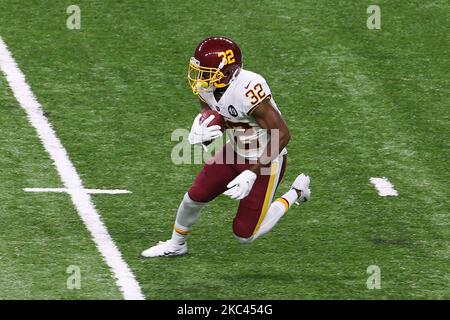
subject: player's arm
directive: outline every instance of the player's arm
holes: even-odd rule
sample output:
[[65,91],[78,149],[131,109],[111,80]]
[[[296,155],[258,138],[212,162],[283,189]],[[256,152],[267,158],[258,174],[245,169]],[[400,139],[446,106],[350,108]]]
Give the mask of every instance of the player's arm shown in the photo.
[[[262,168],[270,165],[272,160],[276,158],[279,154],[286,146],[290,139],[290,134],[286,124],[280,114],[272,105],[270,101],[270,97],[268,97],[251,110],[250,114],[256,119],[261,128],[268,130],[268,133],[271,133],[271,139],[278,139],[278,149],[272,149],[272,143],[268,144],[262,156],[255,165],[250,168],[250,170],[245,170],[227,185],[228,190],[223,193],[228,196],[229,196],[233,199],[240,200],[244,198],[248,195]],[[270,131],[272,130],[278,130],[278,134]]]
[[[278,139],[278,146],[277,150],[272,150],[272,143],[268,143],[265,151],[257,163],[250,170],[259,175],[261,167],[269,166],[272,160],[274,160],[287,145],[290,139],[290,132],[284,120],[280,114],[272,105],[270,101],[270,97],[268,97],[264,100],[251,111],[251,115],[255,118],[261,128],[266,129],[269,134],[271,134],[271,139]],[[272,130],[277,130],[277,132]]]

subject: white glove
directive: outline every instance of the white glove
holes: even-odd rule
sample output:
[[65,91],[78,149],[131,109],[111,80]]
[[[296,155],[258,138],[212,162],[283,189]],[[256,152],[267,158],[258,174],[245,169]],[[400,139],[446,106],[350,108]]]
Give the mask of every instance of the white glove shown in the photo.
[[198,144],[215,139],[219,137],[223,134],[219,125],[215,125],[208,127],[209,123],[216,117],[213,115],[211,115],[200,124],[199,121],[202,115],[198,114],[194,120],[188,138],[190,144]]
[[255,173],[249,170],[245,170],[227,185],[228,190],[223,193],[235,200],[240,200],[246,197],[250,192],[257,177]]

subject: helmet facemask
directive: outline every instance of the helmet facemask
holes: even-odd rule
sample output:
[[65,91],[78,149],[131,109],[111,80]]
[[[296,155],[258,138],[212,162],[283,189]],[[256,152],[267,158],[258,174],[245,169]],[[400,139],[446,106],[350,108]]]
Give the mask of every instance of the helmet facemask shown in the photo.
[[201,66],[199,61],[193,57],[190,60],[188,72],[188,78],[189,84],[194,94],[196,94],[209,91],[213,89],[213,86],[218,87],[223,87],[226,85],[220,83],[220,80],[224,78],[224,73],[220,70],[224,67],[226,60],[222,61],[218,67],[218,68],[205,67]]

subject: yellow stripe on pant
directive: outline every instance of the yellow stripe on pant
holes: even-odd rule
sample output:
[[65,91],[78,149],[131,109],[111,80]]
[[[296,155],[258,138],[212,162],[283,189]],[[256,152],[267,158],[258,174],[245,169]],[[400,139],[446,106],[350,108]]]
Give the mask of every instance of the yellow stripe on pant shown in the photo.
[[254,236],[258,231],[272,201],[275,189],[278,183],[278,180],[281,170],[283,158],[280,156],[277,160],[272,162],[271,169],[271,173],[269,181],[264,200],[262,211],[257,224],[253,233]]

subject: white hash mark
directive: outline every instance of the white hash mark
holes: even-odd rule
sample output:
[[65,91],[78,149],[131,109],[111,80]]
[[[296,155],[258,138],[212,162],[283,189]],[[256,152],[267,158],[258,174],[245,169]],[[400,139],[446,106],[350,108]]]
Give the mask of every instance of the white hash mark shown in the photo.
[[378,191],[379,196],[398,196],[398,192],[394,189],[394,187],[390,181],[385,177],[380,178],[378,177],[374,177],[370,178],[370,181],[375,187]]
[[0,36],[0,69],[5,75],[15,97],[26,113],[29,121],[36,131],[45,149],[53,161],[59,175],[80,217],[91,235],[93,240],[115,278],[117,284],[125,299],[144,299],[140,286],[126,262],[124,261],[120,252],[110,235],[95,207],[89,194],[83,186],[81,178],[70,160],[66,150],[61,143],[48,120],[45,116],[42,107],[34,95],[30,87],[25,80],[25,76],[19,68],[7,47],[2,38]]
[[[85,189],[83,190],[89,194],[108,194],[112,195],[121,194],[131,194],[132,192],[127,190],[115,189]],[[70,190],[66,188],[24,188],[23,191],[33,193],[70,193]]]

